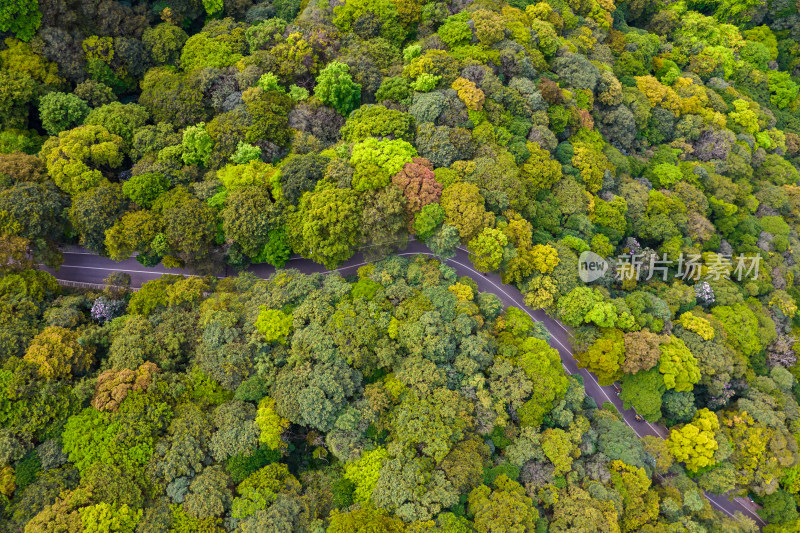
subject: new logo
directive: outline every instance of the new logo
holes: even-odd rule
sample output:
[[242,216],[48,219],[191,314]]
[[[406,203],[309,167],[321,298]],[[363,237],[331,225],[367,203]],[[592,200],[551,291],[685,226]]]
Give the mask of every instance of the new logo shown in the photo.
[[579,276],[582,281],[586,283],[590,283],[600,278],[608,270],[609,266],[606,260],[596,253],[589,251],[584,251],[580,256],[578,262],[579,272]]

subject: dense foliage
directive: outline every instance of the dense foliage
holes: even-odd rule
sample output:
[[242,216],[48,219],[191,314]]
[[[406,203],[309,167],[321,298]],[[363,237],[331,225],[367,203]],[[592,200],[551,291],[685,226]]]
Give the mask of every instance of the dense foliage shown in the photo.
[[[753,497],[774,533],[800,529],[800,391],[794,342],[800,327],[800,267],[792,252],[800,248],[800,12],[793,2],[589,0],[423,2],[419,0],[172,0],[160,1],[10,0],[0,4],[0,358],[0,492],[7,531],[371,531],[750,531],[753,525],[716,516],[699,490]],[[372,261],[403,247],[412,235],[444,258],[463,245],[479,271],[497,271],[526,298],[573,329],[575,358],[603,384],[620,383],[624,405],[670,428],[670,438],[639,441],[610,409],[593,407],[523,312],[507,310],[437,264],[390,260],[350,281],[280,273],[273,281],[164,278],[134,294],[61,294],[53,278],[31,268],[60,265],[59,244],[78,244],[107,257],[189,268],[202,276],[265,262],[282,267],[293,252],[333,269],[360,250]],[[578,280],[578,256],[586,250],[612,260],[611,269],[591,285]],[[759,272],[736,278],[737,258],[760,264]]]

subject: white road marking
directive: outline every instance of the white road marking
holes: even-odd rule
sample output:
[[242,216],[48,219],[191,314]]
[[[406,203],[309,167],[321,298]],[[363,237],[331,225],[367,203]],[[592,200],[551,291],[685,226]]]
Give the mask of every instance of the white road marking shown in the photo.
[[[145,271],[137,270],[128,270],[117,268],[93,267],[89,266],[67,265],[60,265],[59,270],[64,268],[81,269],[97,270],[118,272],[131,273],[170,275],[179,275],[189,277],[201,277],[196,275],[178,272]],[[37,266],[47,266],[42,264],[37,264]],[[74,281],[72,280],[61,280],[64,281]]]

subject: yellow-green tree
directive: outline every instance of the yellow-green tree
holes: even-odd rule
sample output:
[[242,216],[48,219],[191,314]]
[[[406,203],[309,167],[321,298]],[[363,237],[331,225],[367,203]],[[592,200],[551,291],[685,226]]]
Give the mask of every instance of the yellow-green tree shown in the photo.
[[518,483],[508,478],[505,474],[501,474],[493,481],[493,489],[483,484],[471,491],[468,498],[469,513],[474,516],[474,525],[477,532],[484,533],[506,532],[533,533],[536,528],[536,521],[539,517],[531,499],[527,495],[524,488]]
[[279,310],[266,308],[266,306],[261,306],[260,311],[255,323],[256,328],[264,337],[267,342],[277,342],[284,344],[287,342],[288,336],[292,329],[293,320],[292,315]]
[[105,127],[98,125],[86,125],[59,133],[58,137],[52,137],[44,144],[40,155],[45,161],[48,172],[58,186],[70,195],[74,195],[94,187],[104,178],[101,169],[114,169],[122,164],[124,157],[124,141],[120,136],[110,133]]
[[702,468],[715,465],[714,455],[719,446],[715,438],[715,432],[720,426],[717,415],[706,408],[697,411],[693,421],[678,429],[673,429],[668,440],[668,448],[677,461],[685,463],[688,470],[695,472]]
[[499,268],[503,260],[504,247],[508,244],[508,240],[505,234],[501,230],[487,227],[482,230],[481,233],[469,242],[468,247],[470,254],[470,258],[476,268],[482,272],[490,272]]
[[271,398],[265,397],[259,403],[255,421],[261,432],[258,440],[272,450],[286,450],[287,444],[282,438],[283,432],[289,427],[289,420],[282,417],[275,412],[275,401]]
[[48,380],[56,380],[66,378],[73,374],[87,370],[92,361],[93,349],[84,346],[77,341],[80,333],[56,326],[51,326],[46,328],[32,340],[24,356],[25,360],[38,365],[37,371],[40,376]]
[[445,223],[458,229],[462,242],[469,242],[481,232],[484,227],[492,226],[494,222],[494,215],[485,209],[484,199],[481,195],[477,186],[473,184],[461,182],[452,185],[444,190],[441,197],[441,204],[445,212]]
[[623,510],[622,521],[622,530],[626,532],[639,531],[646,524],[657,520],[659,513],[659,499],[655,492],[650,491],[651,481],[645,469],[628,465],[621,461],[615,459],[610,465],[611,482],[622,497]]
[[672,336],[669,341],[660,345],[661,356],[659,360],[659,371],[663,374],[665,383],[668,389],[673,389],[677,391],[691,391],[695,383],[700,381],[701,375],[697,360],[682,340]]

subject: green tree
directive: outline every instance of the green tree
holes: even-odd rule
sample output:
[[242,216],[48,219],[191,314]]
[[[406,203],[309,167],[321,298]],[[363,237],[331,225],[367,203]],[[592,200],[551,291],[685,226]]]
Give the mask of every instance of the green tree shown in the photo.
[[141,519],[143,512],[141,509],[131,509],[128,505],[114,506],[105,502],[100,503],[84,507],[79,510],[80,517],[83,524],[83,532],[88,533],[133,533],[137,524]]
[[292,248],[304,257],[320,262],[328,268],[334,268],[351,256],[353,247],[358,243],[360,220],[360,202],[355,192],[347,189],[319,188],[313,192],[303,195],[297,213],[292,216],[287,227],[290,232],[290,241]]
[[431,203],[422,207],[419,212],[415,215],[412,227],[418,238],[424,241],[429,239],[444,220],[446,214],[439,203]]
[[79,235],[81,245],[97,253],[105,253],[106,231],[113,227],[115,223],[123,214],[127,205],[124,196],[125,188],[117,184],[103,183],[94,188],[79,194],[75,197],[69,210],[69,218],[72,225]]
[[169,181],[162,174],[153,172],[141,174],[134,176],[125,182],[122,186],[122,192],[126,197],[140,206],[146,208],[151,208],[153,204],[158,197],[169,189]]
[[42,126],[49,135],[57,135],[63,131],[82,124],[89,113],[89,107],[85,101],[72,94],[68,93],[53,92],[47,94],[40,99],[39,104],[39,114]]
[[135,130],[145,125],[150,115],[144,106],[132,103],[127,104],[123,104],[119,102],[112,102],[92,110],[86,117],[84,124],[91,125],[101,125],[107,129],[110,133],[120,136],[125,142],[128,147],[132,143]]
[[452,226],[443,223],[442,226],[427,239],[426,243],[432,252],[437,256],[443,258],[448,258],[453,257],[457,248],[461,242],[459,236],[459,230]]
[[206,131],[204,122],[189,127],[184,130],[182,146],[183,149],[182,156],[184,163],[204,166],[208,165],[210,159],[213,146],[213,141]]
[[146,253],[150,252],[150,245],[155,237],[162,229],[162,224],[157,214],[148,210],[139,210],[124,214],[114,225],[105,232],[105,246],[110,258],[118,261],[129,258],[134,252],[138,251]]
[[245,143],[240,141],[237,146],[237,150],[230,160],[237,164],[245,164],[252,160],[257,160],[261,158],[262,151],[260,147],[254,146],[248,143]]
[[221,465],[214,465],[206,468],[193,479],[191,483],[183,505],[187,515],[192,518],[199,519],[204,519],[223,516],[230,508],[233,500],[233,496],[229,488],[230,484],[230,478]]
[[[183,47],[180,58],[180,65],[183,70],[188,72],[207,67],[222,68],[236,64],[242,58],[242,54],[237,52],[237,48],[230,40],[215,38],[205,32],[201,32],[189,37]],[[205,0],[209,2],[221,5],[223,3],[219,0]]]
[[542,339],[530,337],[524,340],[520,347],[520,353],[517,363],[531,381],[533,386],[531,398],[517,411],[522,425],[533,426],[540,425],[544,417],[552,408],[558,400],[562,399],[568,388],[568,381],[565,375],[559,353]]
[[383,510],[377,509],[367,506],[367,507],[351,509],[346,512],[340,512],[334,509],[330,516],[329,525],[325,533],[369,533],[377,531],[388,533],[404,533],[406,528],[402,520],[393,517]]
[[666,389],[662,375],[655,369],[640,371],[634,374],[625,374],[622,379],[622,390],[620,397],[623,401],[623,408],[628,409],[633,407],[642,417],[651,422],[657,422],[661,416],[662,396]]
[[700,381],[701,376],[697,361],[696,359],[682,340],[672,336],[669,341],[660,345],[661,356],[659,362],[659,371],[663,374],[664,382],[669,389],[673,389],[677,391],[691,391],[694,385]]
[[355,169],[352,180],[353,189],[360,191],[382,188],[389,184],[393,176],[403,169],[404,165],[411,162],[416,153],[416,149],[409,143],[403,140],[381,140],[371,137],[354,145],[351,153],[350,162]]
[[180,52],[188,37],[185,31],[176,25],[165,22],[145,29],[142,37],[142,41],[149,51],[152,59],[158,64],[176,64],[180,57]]
[[337,110],[341,114],[346,116],[359,105],[361,98],[361,86],[353,81],[349,71],[349,66],[333,60],[317,76],[314,94],[321,101]]
[[406,447],[418,449],[421,453],[434,458],[438,463],[447,455],[454,444],[462,439],[466,430],[472,426],[471,406],[460,395],[445,389],[436,389],[430,397],[421,397],[414,393],[407,394],[395,411],[392,425],[394,437]]
[[504,251],[504,247],[508,244],[508,240],[505,234],[501,230],[490,228],[484,228],[481,233],[469,242],[468,247],[470,254],[470,259],[477,269],[482,272],[490,272],[498,269],[503,261]]
[[32,38],[39,27],[41,23],[42,14],[39,9],[39,5],[38,0],[11,0],[0,7],[0,31],[14,33],[17,38],[27,42]]
[[288,428],[289,424],[288,420],[279,416],[274,409],[275,401],[268,397],[264,397],[259,403],[255,421],[260,430],[259,442],[265,445],[272,450],[283,450],[287,447],[287,443],[283,439],[283,432]]
[[56,137],[52,137],[45,142],[40,155],[44,158],[49,174],[60,188],[72,196],[96,186],[104,179],[101,170],[118,168],[124,160],[124,142],[122,138],[111,133],[101,125],[85,125],[61,133]]
[[613,328],[597,340],[586,350],[575,355],[580,367],[586,368],[597,376],[600,385],[610,385],[622,376],[621,367],[625,360],[625,350],[622,332]]
[[193,196],[184,187],[178,187],[158,198],[154,205],[154,210],[160,214],[166,240],[170,252],[186,263],[198,265],[209,254],[216,232],[216,219],[214,210],[206,203]]
[[445,224],[457,228],[462,242],[469,242],[479,234],[485,227],[494,225],[494,214],[485,210],[484,201],[477,186],[470,183],[457,183],[444,189],[441,199],[441,205],[445,212]]
[[56,380],[65,378],[88,369],[93,359],[93,349],[81,345],[78,341],[79,336],[77,332],[54,326],[46,328],[32,340],[24,356],[25,360],[37,366],[37,373],[46,380]]
[[293,325],[293,320],[292,315],[279,310],[269,309],[265,306],[261,306],[255,325],[258,332],[262,334],[267,342],[278,342],[282,344],[286,344]]
[[373,105],[367,104],[358,108],[350,115],[341,131],[342,138],[350,142],[362,141],[370,137],[398,139],[413,141],[414,118],[407,113],[387,108],[382,105]]
[[474,516],[475,529],[481,533],[490,533],[502,531],[513,531],[523,533],[533,533],[536,529],[536,523],[539,515],[532,501],[527,495],[523,487],[515,481],[509,479],[505,474],[501,474],[492,482],[493,488],[482,485],[472,490],[468,498],[468,506],[470,514]]
[[226,238],[229,242],[235,242],[239,244],[245,254],[252,258],[258,257],[269,241],[269,233],[273,226],[273,220],[276,213],[268,191],[261,187],[253,186],[247,186],[233,190],[226,198],[225,206],[220,215]]

